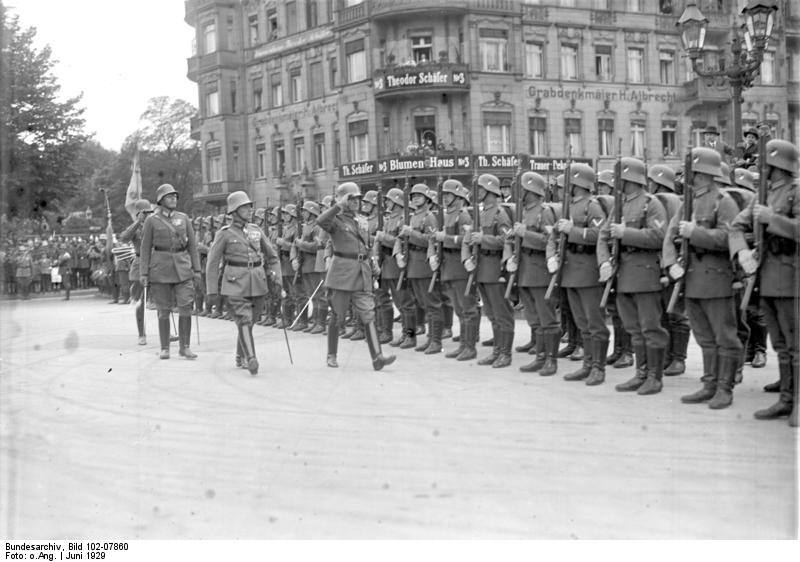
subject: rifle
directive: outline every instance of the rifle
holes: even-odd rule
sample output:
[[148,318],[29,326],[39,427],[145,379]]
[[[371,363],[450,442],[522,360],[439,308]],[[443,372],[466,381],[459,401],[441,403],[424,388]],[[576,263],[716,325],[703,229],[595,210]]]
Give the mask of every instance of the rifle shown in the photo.
[[[693,208],[693,195],[691,191],[693,183],[692,161],[691,146],[688,150],[685,160],[684,189],[683,213],[682,217],[683,221],[690,221],[692,218]],[[668,313],[672,313],[677,303],[680,294],[683,289],[685,274],[676,281],[666,311]],[[684,268],[684,272],[688,271],[689,257],[689,242],[687,238],[682,238],[681,245],[680,255],[678,259],[679,264]]]
[[[472,183],[472,187],[473,231],[481,231],[480,220],[480,210],[478,198],[478,187],[477,158],[474,164]],[[465,291],[465,296],[469,296],[474,283],[475,275],[478,267],[478,263],[480,248],[480,244],[472,244],[472,254],[471,258],[475,266],[469,275]]]
[[300,276],[303,262],[303,252],[297,247],[297,242],[302,239],[302,225],[301,221],[303,204],[303,200],[302,195],[298,195],[295,206],[298,219],[297,226],[297,230],[293,244],[292,249],[298,262],[298,268],[294,274],[292,284],[294,285],[297,283]]
[[[437,219],[439,228],[444,229],[444,207],[442,185],[442,176],[440,168],[437,175],[437,181],[436,188],[438,192],[438,200]],[[429,286],[428,292],[433,292],[437,279],[441,278],[440,271],[442,266],[443,252],[443,243],[436,243],[436,251],[438,266],[433,272]],[[437,168],[438,166],[438,157],[437,159]]]
[[[407,237],[401,238],[401,253],[405,266],[400,271],[396,289],[400,290],[405,279],[408,265],[409,250]],[[404,218],[403,226],[408,226],[410,222],[409,195],[410,188],[408,172],[406,169],[403,192],[404,208],[403,214]]]
[[377,239],[377,233],[384,229],[384,213],[385,203],[382,182],[377,184],[378,189],[377,202],[377,226],[375,236],[375,240],[373,240],[373,244],[372,253],[380,267],[382,254],[381,244]]
[[[620,224],[622,220],[623,194],[623,189],[621,177],[621,152],[620,150],[614,171],[614,223]],[[606,282],[600,304],[600,308],[605,308],[607,304],[619,267],[620,242],[620,238],[614,238],[611,251],[611,262],[613,270],[611,276]]]
[[[560,287],[563,270],[563,265],[566,253],[568,234],[561,231],[559,236],[558,247],[558,269],[552,276],[548,287],[545,296],[545,301],[551,301],[556,288]],[[562,207],[562,219],[569,219],[569,210],[571,199],[571,173],[572,147],[570,146],[569,151],[569,155],[564,172],[564,193]]]
[[[759,137],[759,158],[758,162],[759,174],[759,182],[757,196],[757,203],[760,205],[767,205],[767,177],[766,152],[766,135]],[[753,220],[754,248],[754,258],[760,267],[762,257],[764,249],[765,225]],[[747,277],[745,288],[742,298],[740,310],[745,313],[754,290],[758,276],[758,269],[753,274]]]
[[[511,189],[515,202],[515,223],[522,223],[523,196],[520,182],[520,178],[522,171],[522,158],[520,154],[517,169],[511,185]],[[519,269],[519,260],[522,238],[515,235],[513,254],[511,258],[517,263],[517,270]],[[511,291],[516,281],[517,271],[510,272],[510,274],[504,297],[506,300],[510,300]]]

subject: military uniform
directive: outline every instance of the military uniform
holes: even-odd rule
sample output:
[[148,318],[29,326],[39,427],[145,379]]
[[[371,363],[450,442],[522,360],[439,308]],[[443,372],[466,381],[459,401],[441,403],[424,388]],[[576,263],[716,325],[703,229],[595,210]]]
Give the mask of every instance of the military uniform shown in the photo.
[[[140,345],[146,345],[144,323],[144,315],[145,303],[143,301],[143,287],[140,280],[141,274],[140,264],[141,262],[141,250],[143,227],[143,222],[137,219],[119,235],[119,239],[123,242],[130,243],[134,249],[134,257],[130,264],[129,274],[130,282],[130,292],[131,296],[137,303],[135,311],[135,317]],[[151,204],[145,200],[140,200],[137,204],[137,212],[150,212]]]
[[[303,224],[300,237],[296,241],[296,247],[299,252],[301,264],[300,275],[303,288],[303,293],[308,299],[313,293],[313,318],[306,331],[315,333],[322,333],[326,322],[327,306],[323,312],[321,295],[325,292],[321,287],[315,292],[324,276],[324,262],[321,253],[324,249],[323,230],[311,219]],[[312,209],[311,213],[315,216],[319,215],[319,208],[315,202],[307,201],[304,205],[305,210]]]
[[[386,283],[382,283],[382,276],[378,281],[378,285],[375,290],[376,312],[376,325],[381,343],[388,343],[392,341],[392,337],[394,314],[390,290]],[[370,237],[370,245],[374,251],[377,247],[375,242],[375,238],[378,230],[378,210],[376,201],[376,206],[372,213],[367,217],[368,225],[368,230]],[[373,258],[377,260],[379,268],[381,256],[378,252],[373,251]]]
[[298,234],[298,226],[295,220],[291,220],[288,224],[283,224],[281,236],[276,238],[276,247],[279,251],[282,272],[283,276],[282,280],[282,284],[287,296],[283,299],[281,317],[276,326],[280,328],[286,327],[287,328],[293,323],[297,309],[296,306],[299,291],[297,286],[294,282],[294,271],[292,265],[292,256],[291,254],[294,240]]

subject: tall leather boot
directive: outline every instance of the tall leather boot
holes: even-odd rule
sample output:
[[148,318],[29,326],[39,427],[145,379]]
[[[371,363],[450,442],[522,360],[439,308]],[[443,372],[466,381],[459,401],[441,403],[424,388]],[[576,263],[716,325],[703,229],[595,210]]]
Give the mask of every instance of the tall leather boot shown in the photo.
[[376,371],[380,371],[384,366],[392,364],[396,359],[395,355],[383,356],[378,338],[377,331],[374,322],[369,322],[365,324],[366,338],[372,360],[373,368]]
[[[462,336],[459,340],[459,344],[457,348],[445,354],[445,358],[457,358],[465,348],[465,340]],[[463,335],[464,331],[464,323],[462,319],[459,323],[460,327],[459,334]]]
[[135,315],[137,327],[138,335],[138,345],[146,345],[146,336],[144,330],[144,304],[140,302],[140,304],[136,306],[135,311]]
[[515,347],[515,351],[522,353],[527,353],[536,348],[536,335],[534,326],[530,326],[530,340],[526,344]]
[[736,357],[720,356],[718,361],[717,380],[716,392],[709,402],[709,408],[714,409],[723,409],[728,407],[732,404],[733,398],[733,394],[734,378],[740,361],[740,357]]
[[615,386],[615,390],[622,392],[637,391],[644,383],[647,377],[647,350],[645,346],[634,346],[635,366],[635,373],[634,377],[625,382]]
[[353,332],[349,338],[352,341],[360,341],[366,339],[365,328],[364,324],[359,317],[355,317],[354,324],[355,328]]
[[393,337],[393,309],[390,307],[385,307],[379,314],[382,318],[381,326],[379,332],[379,343],[383,344],[387,344],[391,342]]
[[620,358],[623,350],[622,335],[624,331],[622,327],[621,320],[617,315],[612,315],[614,345],[612,354],[607,357],[607,364],[612,365]]
[[601,340],[591,339],[592,351],[591,350],[592,361],[592,367],[589,376],[584,383],[588,386],[594,386],[602,384],[605,379],[605,369],[609,344],[609,340]]
[[499,355],[499,343],[500,335],[495,324],[492,324],[492,330],[493,336],[491,340],[494,344],[492,349],[492,353],[488,356],[482,359],[478,360],[478,365],[492,365],[495,361]]
[[571,373],[566,374],[563,378],[568,381],[578,381],[585,380],[590,374],[592,370],[592,359],[591,348],[589,347],[591,340],[589,339],[585,339],[582,346],[583,350],[583,362],[581,367],[577,370]]
[[452,333],[454,310],[451,306],[445,305],[443,302],[442,309],[443,317],[443,321],[442,334],[441,339],[445,339],[452,338],[453,334]]
[[676,376],[685,373],[685,364],[686,354],[690,337],[690,333],[681,329],[681,331],[672,332],[670,341],[672,360],[664,370],[664,376]]
[[252,334],[252,324],[240,325],[242,345],[242,350],[244,354],[244,359],[243,364],[254,377],[258,372],[259,364],[255,352],[255,347]]
[[498,347],[498,355],[496,359],[492,364],[492,368],[503,368],[511,365],[512,361],[512,351],[514,332],[512,331],[500,331],[499,334],[501,338],[500,344]]
[[460,339],[464,344],[464,348],[460,354],[456,358],[457,361],[466,361],[475,359],[477,357],[476,344],[478,337],[477,323],[465,322],[463,326]]
[[440,353],[442,350],[442,337],[444,326],[441,319],[433,319],[430,323],[431,327],[430,336],[430,343],[424,352],[426,355],[430,355]]
[[789,363],[780,362],[778,366],[780,375],[780,394],[778,402],[767,408],[754,412],[754,418],[763,420],[774,419],[784,416],[788,416],[792,413],[794,400],[793,393],[792,369]]
[[401,311],[399,318],[401,323],[401,331],[399,336],[397,340],[392,341],[389,345],[393,347],[398,347],[406,340],[407,334],[407,318],[406,314]]
[[245,368],[244,359],[244,352],[242,348],[242,330],[241,325],[237,325],[236,351],[235,356],[235,366],[238,368]]
[[404,315],[406,322],[406,334],[404,339],[399,346],[402,349],[409,349],[416,348],[417,343],[416,332],[416,310],[414,310]]
[[327,310],[324,310],[324,307],[320,306],[314,312],[314,323],[313,327],[308,332],[313,335],[320,334],[324,333],[326,324]]
[[553,376],[557,371],[557,358],[556,358],[560,336],[557,332],[542,335],[545,346],[545,363],[539,371],[539,376]]
[[798,377],[798,367],[796,363],[791,363],[792,383],[792,389],[793,407],[787,424],[792,427],[798,427],[798,416],[797,412],[798,402],[798,392],[800,389]]
[[[536,358],[530,363],[519,368],[520,372],[536,372],[543,368],[546,361],[545,344],[545,335],[541,333],[534,337],[532,334],[532,341],[534,341],[534,345],[533,349],[535,350]],[[518,346],[517,351],[521,350]]]
[[681,397],[681,402],[689,404],[706,402],[705,401],[710,399],[715,395],[717,383],[717,364],[719,360],[715,350],[709,349],[702,349],[703,367],[703,374],[700,380],[703,385],[702,389],[692,394]]
[[621,353],[619,358],[612,364],[614,368],[620,369],[621,368],[626,368],[634,365],[634,358],[632,352],[632,342],[630,334],[622,326],[620,339],[621,341]]
[[170,323],[169,318],[163,318],[159,317],[158,320],[159,336],[160,340],[161,350],[159,355],[160,359],[170,359]]
[[191,351],[190,347],[191,331],[191,323],[192,319],[191,316],[179,316],[178,330],[179,334],[179,355],[187,359],[193,360],[197,358],[197,355]]
[[638,389],[637,394],[642,395],[650,395],[660,393],[663,387],[662,381],[664,361],[665,349],[661,348],[647,348],[647,377],[643,385]]
[[332,313],[327,336],[327,357],[326,362],[328,367],[333,368],[338,368],[337,358],[339,334],[339,323],[336,315]]

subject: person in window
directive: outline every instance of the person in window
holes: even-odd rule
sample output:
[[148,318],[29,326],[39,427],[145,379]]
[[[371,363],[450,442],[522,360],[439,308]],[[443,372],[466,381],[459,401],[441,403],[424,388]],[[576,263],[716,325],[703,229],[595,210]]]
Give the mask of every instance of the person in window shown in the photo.
[[720,138],[720,134],[717,128],[713,126],[705,128],[704,133],[704,146],[712,149],[718,152],[722,160],[725,161],[734,154],[731,147]]
[[736,167],[747,168],[751,166],[756,165],[758,156],[758,147],[759,135],[758,130],[754,127],[747,127],[743,133],[743,142],[737,147],[738,151],[741,151],[741,155],[736,161]]

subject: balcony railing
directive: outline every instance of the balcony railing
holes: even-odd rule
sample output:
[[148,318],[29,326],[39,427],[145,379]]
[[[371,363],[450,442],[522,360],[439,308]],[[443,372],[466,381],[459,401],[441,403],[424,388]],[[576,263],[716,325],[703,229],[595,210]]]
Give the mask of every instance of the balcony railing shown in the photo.
[[340,25],[351,24],[363,19],[366,19],[369,15],[369,8],[370,2],[366,0],[358,4],[340,9],[337,13],[337,24]]
[[433,62],[414,65],[391,66],[375,70],[373,74],[373,85],[375,98],[388,97],[394,95],[405,95],[428,92],[469,91],[470,85],[469,68],[467,64],[444,62]]
[[696,77],[692,81],[685,83],[684,99],[688,101],[711,102],[729,102],[731,99],[731,91],[730,86],[725,83],[718,83],[715,81],[700,77]]
[[468,0],[451,0],[443,4],[432,2],[429,0],[369,0],[369,12],[371,16],[377,18],[403,14],[409,14],[430,11],[434,11],[438,14],[455,11],[462,12],[466,10],[469,6]]

